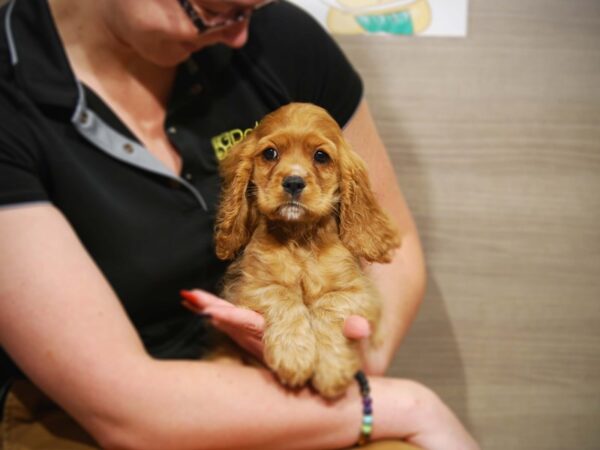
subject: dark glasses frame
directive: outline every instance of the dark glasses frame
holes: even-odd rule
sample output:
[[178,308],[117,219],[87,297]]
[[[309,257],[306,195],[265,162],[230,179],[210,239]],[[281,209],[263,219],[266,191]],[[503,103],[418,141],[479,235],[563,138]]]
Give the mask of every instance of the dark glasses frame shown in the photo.
[[[238,9],[229,17],[222,19],[218,22],[214,23],[209,23],[210,19],[206,17],[201,17],[211,14],[210,12],[203,11],[201,7],[194,7],[190,2],[190,0],[178,0],[181,6],[200,34],[205,34],[210,32],[214,32],[227,27],[235,23],[240,22],[250,17],[253,12],[259,9],[277,1],[278,0],[266,0],[254,6],[248,6],[238,5]],[[219,14],[214,14],[214,18],[218,19]]]

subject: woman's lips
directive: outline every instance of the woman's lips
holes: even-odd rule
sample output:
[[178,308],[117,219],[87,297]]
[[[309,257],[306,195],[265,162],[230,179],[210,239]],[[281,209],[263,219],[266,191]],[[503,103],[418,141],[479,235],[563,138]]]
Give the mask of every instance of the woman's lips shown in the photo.
[[207,46],[220,42],[235,48],[243,46],[247,39],[247,31],[249,22],[249,18],[244,20],[233,22],[229,25],[219,30],[199,35],[197,40],[193,42],[188,41],[181,43],[182,48],[189,53],[193,53]]

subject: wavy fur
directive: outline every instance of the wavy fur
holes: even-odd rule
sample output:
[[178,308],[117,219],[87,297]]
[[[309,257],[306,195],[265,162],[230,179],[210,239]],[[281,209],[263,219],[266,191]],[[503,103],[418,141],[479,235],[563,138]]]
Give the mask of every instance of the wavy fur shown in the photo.
[[[344,392],[360,365],[357,345],[344,337],[343,326],[347,317],[356,313],[368,319],[373,329],[372,342],[376,345],[381,339],[378,325],[381,313],[381,301],[376,290],[360,268],[359,259],[388,263],[399,242],[398,235],[379,206],[370,188],[365,166],[344,139],[338,125],[323,109],[313,105],[292,103],[268,115],[251,135],[234,147],[221,165],[224,187],[216,227],[217,255],[223,259],[235,259],[225,277],[223,297],[242,307],[253,309],[265,316],[264,350],[265,361],[285,385],[296,387],[309,382],[325,397],[336,397]],[[290,176],[301,177],[306,185],[301,193],[293,195],[284,188],[285,181]],[[265,149],[276,150],[277,158],[271,161],[272,151],[265,156]],[[316,156],[317,150],[328,154],[324,163],[322,155]]]

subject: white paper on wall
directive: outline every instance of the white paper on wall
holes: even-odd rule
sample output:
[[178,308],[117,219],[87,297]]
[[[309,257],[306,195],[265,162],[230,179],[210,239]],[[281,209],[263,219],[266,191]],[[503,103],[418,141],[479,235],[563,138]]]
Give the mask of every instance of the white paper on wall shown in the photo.
[[350,34],[404,36],[466,36],[467,30],[468,0],[289,0],[311,13],[328,31],[334,34]]

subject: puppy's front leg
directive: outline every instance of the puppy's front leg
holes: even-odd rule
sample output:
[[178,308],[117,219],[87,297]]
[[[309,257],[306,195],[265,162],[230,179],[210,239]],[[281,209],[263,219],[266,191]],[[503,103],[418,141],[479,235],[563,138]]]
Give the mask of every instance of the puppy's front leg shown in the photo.
[[263,339],[265,363],[276,373],[283,384],[292,387],[302,386],[308,381],[314,372],[316,356],[315,337],[311,327],[308,310],[303,302],[301,293],[282,286],[271,286],[267,290],[263,290],[262,309],[266,325]]
[[311,306],[312,326],[317,342],[317,359],[315,373],[312,380],[312,384],[321,395],[328,398],[334,398],[344,393],[361,365],[358,347],[357,343],[348,339],[344,335],[343,330],[345,319],[351,314],[356,314],[349,307],[352,302],[348,302],[348,296],[340,292],[334,292],[323,296]]

